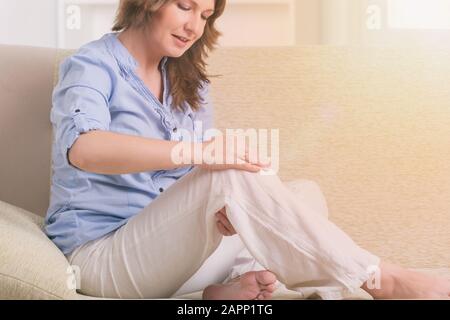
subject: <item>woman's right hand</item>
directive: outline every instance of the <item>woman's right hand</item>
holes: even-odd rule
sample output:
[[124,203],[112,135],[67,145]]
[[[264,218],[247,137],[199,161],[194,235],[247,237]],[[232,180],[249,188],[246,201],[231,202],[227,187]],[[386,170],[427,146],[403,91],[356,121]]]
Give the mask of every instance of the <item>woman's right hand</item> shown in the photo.
[[[258,158],[258,150],[253,148],[245,137],[243,138],[236,135],[221,135],[213,137],[210,141],[203,142],[203,154],[202,163],[198,166],[212,170],[219,170],[234,169],[243,170],[251,172],[258,172],[262,169],[270,167],[270,160],[267,162],[261,162]],[[242,143],[240,148],[237,147],[239,138]],[[233,142],[229,140],[233,138]]]

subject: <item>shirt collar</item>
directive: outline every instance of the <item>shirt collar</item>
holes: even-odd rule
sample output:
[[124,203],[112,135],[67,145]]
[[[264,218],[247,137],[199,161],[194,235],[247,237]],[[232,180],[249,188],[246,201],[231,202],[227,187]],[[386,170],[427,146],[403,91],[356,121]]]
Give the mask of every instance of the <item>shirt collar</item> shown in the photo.
[[162,69],[165,69],[166,67],[167,62],[168,58],[166,55],[165,57],[162,58],[164,59],[162,59],[160,64]]
[[[118,62],[120,64],[132,69],[134,71],[139,65],[136,59],[132,56],[128,50],[121,42],[118,38],[119,33],[110,33],[105,35],[107,44],[111,52]],[[168,58],[166,55],[160,62],[160,68],[165,70]]]

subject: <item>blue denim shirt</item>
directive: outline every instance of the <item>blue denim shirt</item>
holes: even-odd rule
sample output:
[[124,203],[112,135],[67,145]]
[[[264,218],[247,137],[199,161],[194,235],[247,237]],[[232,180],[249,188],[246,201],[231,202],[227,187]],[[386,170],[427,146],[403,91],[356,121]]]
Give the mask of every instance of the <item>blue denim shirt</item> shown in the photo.
[[77,247],[117,229],[138,213],[160,194],[178,179],[190,171],[192,167],[144,172],[133,174],[108,175],[85,172],[71,165],[67,158],[67,151],[74,143],[81,133],[96,129],[163,140],[186,140],[185,135],[181,138],[180,131],[198,132],[199,127],[203,129],[197,137],[197,141],[201,141],[205,130],[212,127],[213,117],[212,105],[208,100],[208,86],[206,82],[200,92],[203,101],[201,108],[195,113],[186,102],[184,111],[173,110],[170,106],[172,101],[166,70],[167,57],[164,57],[159,66],[163,76],[164,90],[163,104],[156,98],[136,74],[137,62],[118,39],[116,33],[108,33],[98,40],[88,43],[62,62],[59,73],[59,81],[53,92],[52,108],[50,118],[53,126],[54,138],[52,152],[52,165],[51,198],[45,221],[45,232],[64,254],[70,253]]

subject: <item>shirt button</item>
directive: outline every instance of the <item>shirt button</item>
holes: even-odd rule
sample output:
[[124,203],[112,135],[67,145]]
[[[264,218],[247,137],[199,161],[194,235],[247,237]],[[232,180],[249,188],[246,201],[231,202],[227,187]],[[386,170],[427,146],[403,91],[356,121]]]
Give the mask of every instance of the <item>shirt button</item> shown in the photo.
[[159,187],[159,191],[162,192],[165,190],[161,187],[160,189]]
[[173,127],[173,132],[176,133],[177,131],[177,127],[175,127],[174,129]]
[[80,109],[76,109],[75,112],[78,113],[80,112]]

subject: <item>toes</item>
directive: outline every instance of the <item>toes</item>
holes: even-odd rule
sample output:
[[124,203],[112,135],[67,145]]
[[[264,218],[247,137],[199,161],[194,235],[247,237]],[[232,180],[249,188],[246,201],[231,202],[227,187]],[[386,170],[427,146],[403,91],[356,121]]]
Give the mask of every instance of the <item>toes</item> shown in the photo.
[[262,295],[264,299],[271,299],[272,297],[272,293],[270,292],[264,291],[263,290]]
[[272,298],[272,293],[270,292],[268,292],[264,290],[263,290],[258,293],[258,295],[252,300],[267,300]]
[[252,300],[262,300],[263,298],[263,296],[261,292],[257,294],[257,296]]
[[273,284],[265,285],[260,286],[261,290],[264,290],[268,292],[274,292],[276,288],[276,287],[275,283],[271,283]]
[[275,283],[277,279],[275,275],[272,272],[268,271],[260,271],[255,274],[255,277],[258,283],[262,285],[269,285]]
[[265,300],[270,298],[271,296],[271,294],[264,291],[262,291],[257,294],[257,296],[252,300]]

